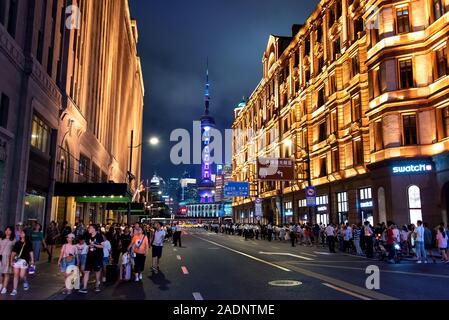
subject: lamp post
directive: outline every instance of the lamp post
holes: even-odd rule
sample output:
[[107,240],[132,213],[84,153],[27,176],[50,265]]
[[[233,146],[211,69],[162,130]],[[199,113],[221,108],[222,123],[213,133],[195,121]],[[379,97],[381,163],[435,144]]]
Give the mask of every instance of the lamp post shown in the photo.
[[[129,165],[128,178],[128,182],[130,190],[132,189],[132,182],[135,178],[132,172],[133,153],[133,149],[138,148],[139,148],[144,144],[142,143],[136,146],[133,146],[134,141],[134,130],[131,130],[131,142],[129,147],[130,151],[129,156]],[[156,146],[160,143],[159,138],[155,137],[151,137],[149,141],[150,145],[155,146]],[[128,208],[127,217],[128,223],[129,223],[131,215],[132,200],[128,202]],[[147,192],[147,199],[148,197],[148,190]]]

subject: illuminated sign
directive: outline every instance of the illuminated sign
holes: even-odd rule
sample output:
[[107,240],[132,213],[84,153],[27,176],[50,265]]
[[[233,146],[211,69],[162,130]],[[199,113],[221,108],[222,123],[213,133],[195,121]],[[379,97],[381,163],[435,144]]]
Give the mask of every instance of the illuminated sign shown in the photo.
[[327,206],[318,206],[317,209],[318,212],[322,212],[327,211]]
[[370,201],[365,201],[360,203],[360,208],[368,208],[373,207],[373,203],[370,199]]
[[250,186],[248,182],[232,182],[230,181],[225,183],[224,190],[224,195],[227,197],[247,197],[249,196]]
[[413,163],[415,164],[397,165],[392,167],[392,170],[393,174],[399,174],[416,173],[420,173],[431,172],[433,169],[432,165],[428,163]]
[[292,210],[288,210],[285,212],[285,216],[292,216],[293,214]]

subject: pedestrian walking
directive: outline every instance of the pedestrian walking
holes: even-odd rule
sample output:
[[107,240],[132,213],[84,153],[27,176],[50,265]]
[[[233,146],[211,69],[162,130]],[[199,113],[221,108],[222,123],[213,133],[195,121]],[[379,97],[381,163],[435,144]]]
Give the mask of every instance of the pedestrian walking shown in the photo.
[[374,233],[369,221],[365,221],[364,226],[364,238],[365,242],[366,256],[369,258],[373,258],[373,237]]
[[291,225],[290,228],[290,236],[291,246],[294,247],[295,247],[296,237],[296,229],[295,225]]
[[421,262],[427,263],[427,256],[426,254],[424,236],[425,230],[423,226],[423,222],[420,220],[418,220],[416,229],[415,229],[413,237],[415,241],[415,246],[417,257],[417,263],[423,263]]
[[[64,275],[66,281],[70,274],[71,273],[67,273],[67,269],[70,267],[76,266],[77,262],[76,259],[78,251],[76,245],[74,244],[75,236],[73,233],[67,235],[66,242],[62,247],[58,261],[58,265],[60,268],[60,270]],[[66,288],[63,292],[63,294],[71,294],[72,290]]]
[[26,237],[26,233],[22,230],[19,235],[19,239],[14,245],[13,249],[11,253],[11,261],[13,261],[13,268],[14,274],[13,285],[13,289],[10,295],[13,296],[17,295],[17,291],[19,280],[23,280],[23,289],[28,292],[29,286],[26,276],[29,267],[34,265],[34,258],[32,244],[30,240]]
[[361,242],[360,244],[361,239],[362,225],[360,222],[358,225],[354,225],[353,228],[354,240],[353,240],[355,248],[356,248],[356,254],[359,256],[363,256],[363,252],[361,248]]
[[270,222],[267,227],[267,233],[268,241],[270,242],[272,241],[273,233],[273,228]]
[[330,224],[326,227],[325,232],[326,236],[329,247],[329,251],[332,253],[336,253],[335,250],[335,228]]
[[[131,243],[128,248],[129,251],[131,251],[134,258],[134,263],[135,281],[137,282],[143,279],[143,274],[146,258],[148,254],[149,247],[148,238],[143,232],[142,228],[139,227],[134,230],[134,235],[132,239]],[[165,232],[162,240],[163,241],[165,237]]]
[[103,237],[98,230],[98,226],[91,224],[88,229],[88,235],[86,243],[89,247],[86,259],[85,273],[83,279],[83,288],[78,292],[85,294],[88,292],[87,289],[89,278],[91,272],[95,272],[96,279],[95,292],[100,292],[101,276],[101,272],[103,265],[103,249],[104,241]]
[[164,241],[163,240],[165,236],[165,232],[162,228],[161,224],[157,221],[155,225],[155,230],[152,239],[151,243],[152,245],[152,256],[153,262],[152,267],[152,271],[156,274],[159,272],[160,268],[159,269],[160,260],[162,256],[163,243]]
[[347,253],[350,253],[352,249],[352,243],[353,233],[352,229],[349,224],[348,222],[344,228],[344,248]]
[[[110,258],[112,249],[112,246],[110,241],[109,238],[104,235],[103,236],[104,241],[103,246],[103,271],[102,282],[105,283],[106,283],[106,269],[110,262]],[[107,234],[111,235],[110,233]]]
[[179,247],[182,247],[181,237],[182,233],[182,229],[179,223],[179,221],[175,226],[174,228],[173,241],[174,246],[176,247],[178,244],[179,242]]
[[56,240],[60,235],[56,222],[52,221],[47,229],[45,241],[48,255],[48,263],[50,263],[53,257],[53,254],[54,248],[56,244]]
[[87,245],[84,237],[80,237],[82,238],[78,238],[78,244],[76,245],[77,249],[77,265],[82,275],[84,275],[87,257],[89,247]]
[[436,237],[437,246],[439,249],[440,253],[442,257],[442,261],[447,263],[448,261],[448,257],[446,251],[447,251],[448,239],[448,238],[444,229],[444,227],[439,227]]
[[424,245],[426,253],[426,262],[429,257],[432,259],[433,263],[436,263],[436,260],[433,254],[433,244],[435,239],[434,238],[432,232],[429,228],[428,223],[423,223],[424,231]]
[[35,260],[37,262],[41,261],[40,260],[40,256],[42,245],[44,238],[43,232],[42,231],[42,227],[39,223],[35,223],[33,227],[33,229],[31,233],[31,238]]
[[16,242],[15,238],[14,229],[12,226],[8,226],[3,233],[3,235],[0,241],[0,293],[3,295],[7,293],[7,291],[10,275],[12,274],[11,255],[13,249]]

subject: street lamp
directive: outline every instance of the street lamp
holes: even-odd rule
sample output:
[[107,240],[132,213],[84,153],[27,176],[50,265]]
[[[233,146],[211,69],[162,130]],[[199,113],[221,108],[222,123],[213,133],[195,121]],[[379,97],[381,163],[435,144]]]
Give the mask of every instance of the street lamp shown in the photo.
[[150,138],[149,143],[150,141],[150,145],[155,146],[159,145],[160,141],[159,138],[155,137],[151,137],[153,138]]

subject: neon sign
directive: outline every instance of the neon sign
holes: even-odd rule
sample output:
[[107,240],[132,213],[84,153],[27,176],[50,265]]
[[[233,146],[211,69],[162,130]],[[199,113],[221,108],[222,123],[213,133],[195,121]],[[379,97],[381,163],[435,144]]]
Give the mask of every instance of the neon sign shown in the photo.
[[415,173],[420,173],[431,172],[433,169],[431,164],[427,163],[418,163],[416,164],[411,164],[399,166],[396,166],[392,167],[392,170],[393,174]]
[[322,212],[327,211],[327,206],[318,206],[317,209],[318,212]]
[[373,202],[371,201],[365,201],[360,203],[360,208],[368,208],[373,207]]

